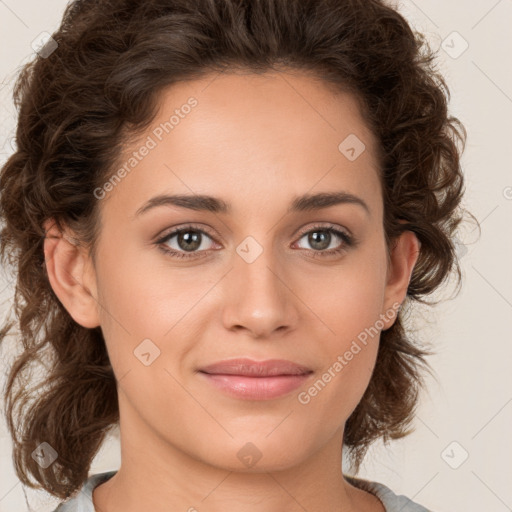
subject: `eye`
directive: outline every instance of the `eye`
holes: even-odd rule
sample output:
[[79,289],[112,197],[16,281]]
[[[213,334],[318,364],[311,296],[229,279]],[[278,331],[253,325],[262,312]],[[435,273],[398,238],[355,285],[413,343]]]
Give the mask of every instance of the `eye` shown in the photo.
[[353,237],[347,233],[331,226],[326,226],[318,225],[302,234],[302,235],[299,241],[305,239],[312,249],[310,252],[313,252],[315,257],[319,257],[330,256],[342,253],[351,247],[355,245],[355,241]]
[[192,225],[188,225],[175,230],[167,234],[156,242],[160,249],[174,257],[179,258],[197,258],[206,255],[197,253],[206,253],[208,249],[207,239],[213,240],[204,230],[196,228]]
[[[170,232],[155,242],[158,247],[165,253],[174,258],[199,258],[208,256],[211,250],[216,250],[209,247],[214,241],[212,237],[205,231],[193,225],[186,225]],[[332,226],[317,225],[302,233],[299,242],[303,239],[313,248],[311,249],[304,248],[299,246],[299,248],[308,250],[315,257],[327,257],[341,254],[350,248],[355,246],[357,242],[353,236],[343,231]]]

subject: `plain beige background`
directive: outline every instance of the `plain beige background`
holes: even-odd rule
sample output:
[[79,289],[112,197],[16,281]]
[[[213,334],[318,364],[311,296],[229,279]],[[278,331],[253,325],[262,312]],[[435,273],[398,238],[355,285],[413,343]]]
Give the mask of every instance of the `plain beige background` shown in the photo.
[[[370,451],[360,476],[385,483],[398,494],[404,494],[436,512],[466,511],[506,512],[512,510],[512,374],[510,370],[512,359],[512,236],[512,83],[511,52],[512,0],[482,0],[471,2],[460,0],[403,0],[397,5],[416,30],[425,33],[432,47],[438,50],[438,67],[445,76],[451,92],[450,110],[467,126],[468,140],[462,163],[466,178],[466,206],[481,222],[482,232],[480,239],[471,224],[460,235],[460,251],[464,282],[460,295],[431,309],[424,308],[415,325],[421,340],[434,340],[438,354],[430,359],[438,380],[429,379],[420,404],[413,435],[386,446],[377,443]],[[0,0],[0,164],[11,154],[16,115],[11,96],[13,80],[20,66],[34,57],[31,43],[43,31],[51,33],[58,27],[66,1]],[[19,512],[27,510],[24,491],[33,511],[52,511],[58,502],[44,493],[24,488],[15,476],[11,458],[11,444],[2,415],[0,423],[0,512]],[[95,458],[91,473],[117,469],[120,461],[118,439],[113,435]],[[2,272],[0,283],[0,315],[4,318],[11,303],[12,285]],[[5,363],[12,351],[8,344],[2,352],[2,377],[7,370]],[[436,296],[449,297],[454,287],[447,286]]]

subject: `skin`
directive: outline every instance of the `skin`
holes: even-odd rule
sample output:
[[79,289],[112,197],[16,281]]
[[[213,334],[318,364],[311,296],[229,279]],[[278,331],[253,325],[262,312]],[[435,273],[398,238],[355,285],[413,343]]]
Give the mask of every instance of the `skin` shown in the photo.
[[[254,512],[337,511],[382,512],[385,508],[376,497],[351,485],[341,477],[344,424],[364,394],[375,364],[380,336],[376,336],[307,404],[300,404],[296,395],[307,389],[349,348],[353,340],[404,299],[420,245],[415,235],[407,230],[398,240],[388,263],[383,228],[383,205],[375,153],[377,141],[365,125],[354,98],[346,92],[337,94],[307,74],[284,72],[254,75],[235,72],[177,84],[162,93],[159,113],[141,141],[193,95],[199,104],[99,202],[102,224],[95,263],[86,248],[77,246],[57,230],[51,219],[46,224],[45,256],[51,286],[74,320],[85,327],[101,327],[118,383],[122,464],[117,474],[94,490],[93,499],[97,512],[190,510]],[[278,399],[255,401],[229,397],[197,376],[198,367],[233,357],[289,359],[314,369],[311,378],[300,388]],[[199,251],[210,252],[206,258],[176,259],[160,251],[154,242],[173,229],[191,222],[205,231]],[[196,211],[167,205],[156,207],[137,217],[135,213],[148,199],[160,194],[210,194],[232,204],[230,214]],[[294,196],[341,190],[357,195],[369,206],[369,214],[358,204],[345,203],[307,212],[286,213]],[[360,242],[335,256],[323,256],[307,238],[316,223],[350,231]],[[352,162],[337,147],[349,134],[356,134],[367,148]],[[148,367],[133,355],[137,345],[149,337],[161,353]],[[250,264],[235,250],[250,235],[264,251]],[[262,456],[252,468],[242,463],[236,453],[250,441]],[[329,248],[343,247],[344,242],[333,234]],[[186,253],[175,237],[166,246]],[[140,147],[140,142],[127,148],[125,156]],[[390,328],[395,318],[385,319],[383,329]]]

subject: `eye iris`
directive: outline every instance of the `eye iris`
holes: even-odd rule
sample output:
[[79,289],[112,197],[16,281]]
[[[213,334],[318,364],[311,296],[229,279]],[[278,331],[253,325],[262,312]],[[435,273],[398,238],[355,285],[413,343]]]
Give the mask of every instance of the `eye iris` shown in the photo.
[[196,249],[200,246],[201,240],[201,234],[196,231],[192,231],[188,231],[180,232],[178,235],[178,244],[180,248],[186,251],[192,251]]
[[320,250],[326,249],[330,244],[331,233],[327,231],[315,231],[310,233],[308,237],[309,242],[313,248]]

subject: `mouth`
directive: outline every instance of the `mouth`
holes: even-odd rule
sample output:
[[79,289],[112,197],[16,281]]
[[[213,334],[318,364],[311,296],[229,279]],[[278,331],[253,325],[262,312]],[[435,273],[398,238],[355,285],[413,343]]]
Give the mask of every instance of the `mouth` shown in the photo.
[[303,365],[291,361],[274,359],[260,362],[244,358],[221,361],[202,368],[198,372],[203,378],[217,389],[229,395],[240,399],[251,400],[265,400],[277,398],[286,395],[303,384],[312,374],[313,370]]

